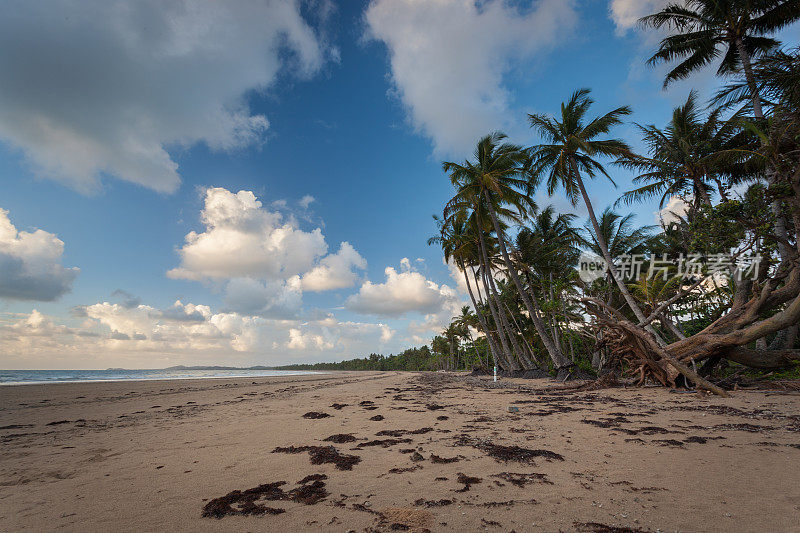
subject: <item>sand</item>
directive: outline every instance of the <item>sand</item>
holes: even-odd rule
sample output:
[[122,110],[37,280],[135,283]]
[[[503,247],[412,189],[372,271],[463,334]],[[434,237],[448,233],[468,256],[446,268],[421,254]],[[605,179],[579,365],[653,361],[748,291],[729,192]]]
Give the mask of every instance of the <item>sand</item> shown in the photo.
[[363,372],[277,378],[61,384],[0,387],[0,531],[426,531],[800,531],[800,394],[738,390],[730,400],[651,388],[621,388],[565,393],[532,389],[556,386],[545,380],[505,380],[495,387],[488,379],[442,374]]

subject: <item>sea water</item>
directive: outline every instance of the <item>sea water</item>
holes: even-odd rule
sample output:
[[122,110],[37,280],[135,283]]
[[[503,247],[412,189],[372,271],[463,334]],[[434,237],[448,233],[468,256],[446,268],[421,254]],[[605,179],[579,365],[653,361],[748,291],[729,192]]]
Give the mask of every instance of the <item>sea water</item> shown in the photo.
[[0,370],[0,385],[11,385],[107,381],[196,379],[284,376],[292,376],[324,373],[311,371],[289,371],[258,369],[107,369],[105,370]]

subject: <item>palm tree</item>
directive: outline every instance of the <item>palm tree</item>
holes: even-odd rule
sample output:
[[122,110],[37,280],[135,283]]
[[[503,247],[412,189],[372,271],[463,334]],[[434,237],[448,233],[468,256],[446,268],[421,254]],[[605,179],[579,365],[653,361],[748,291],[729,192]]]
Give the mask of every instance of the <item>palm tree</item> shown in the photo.
[[472,345],[478,360],[478,364],[482,366],[483,362],[474,341],[469,328],[475,328],[479,325],[476,313],[472,312],[469,306],[461,306],[461,312],[458,316],[453,317],[454,323],[459,329],[464,339],[469,341]]
[[681,60],[668,74],[664,83],[665,87],[672,81],[686,78],[693,72],[707,65],[724,53],[717,74],[721,76],[732,74],[743,69],[750,91],[754,115],[759,119],[763,117],[758,87],[752,71],[752,59],[761,56],[779,44],[775,39],[768,37],[788,25],[800,19],[800,4],[795,0],[684,0],[683,4],[671,3],[660,11],[642,18],[639,22],[644,26],[669,29],[674,32],[662,40],[658,49],[647,63],[652,64]]
[[[610,208],[606,208],[601,215],[599,222],[600,234],[613,258],[624,255],[643,254],[647,249],[652,236],[651,232],[655,227],[649,225],[638,227],[633,224],[634,214],[629,214],[624,216],[615,212]],[[592,228],[587,223],[586,232],[590,237],[584,241],[590,250],[599,255],[603,253],[599,241],[592,233]]]
[[472,265],[480,263],[477,257],[477,241],[474,237],[469,220],[465,212],[453,217],[446,221],[435,215],[433,217],[439,231],[438,235],[428,239],[428,245],[439,244],[443,250],[445,261],[449,263],[451,259],[455,261],[457,266],[464,276],[471,302],[476,311],[478,323],[486,337],[492,357],[497,361],[500,354],[492,336],[491,331],[475,297],[469,275],[467,273],[467,268],[472,269]]
[[[613,271],[614,262],[604,239],[591,202],[584,185],[582,174],[592,178],[601,173],[614,183],[597,157],[613,157],[618,159],[631,156],[629,145],[618,139],[597,139],[597,137],[607,134],[613,126],[621,124],[622,117],[632,113],[628,106],[619,107],[601,116],[586,121],[586,116],[593,102],[589,95],[590,89],[581,89],[574,92],[567,103],[562,103],[560,119],[539,114],[529,114],[530,123],[549,144],[540,144],[532,147],[530,166],[531,180],[534,185],[547,173],[547,190],[551,196],[560,184],[572,204],[576,205],[580,196],[586,206],[598,245],[609,268],[609,274],[618,286],[626,302],[640,322],[645,322],[646,318],[623,282]],[[662,342],[654,330],[650,329],[651,333]]]
[[[696,211],[700,205],[710,206],[712,202],[709,193],[714,189],[713,180],[721,197],[726,197],[726,189],[738,183],[749,175],[739,172],[731,172],[731,166],[746,158],[745,154],[738,150],[738,114],[728,120],[721,120],[721,108],[714,109],[704,120],[698,111],[696,92],[691,91],[684,105],[674,108],[672,118],[666,128],[662,130],[653,125],[646,126],[638,125],[648,149],[649,157],[634,155],[622,158],[616,163],[643,173],[633,178],[634,183],[643,185],[624,194],[618,202],[632,203],[660,195],[660,209],[671,197],[691,194],[694,199],[692,209]],[[726,184],[721,183],[724,176]]]
[[527,294],[520,280],[515,266],[510,259],[503,230],[498,215],[500,208],[506,206],[517,215],[514,219],[524,218],[529,213],[535,211],[535,204],[530,196],[528,184],[523,172],[523,166],[526,160],[526,153],[521,147],[508,143],[499,144],[507,137],[502,133],[494,132],[480,139],[475,150],[474,161],[467,161],[463,164],[443,162],[443,170],[450,173],[451,182],[457,189],[457,194],[445,208],[445,216],[469,208],[474,209],[480,220],[483,209],[487,212],[492,223],[505,266],[525,305],[531,319],[556,368],[560,369],[572,365],[550,337],[541,321],[538,303]]

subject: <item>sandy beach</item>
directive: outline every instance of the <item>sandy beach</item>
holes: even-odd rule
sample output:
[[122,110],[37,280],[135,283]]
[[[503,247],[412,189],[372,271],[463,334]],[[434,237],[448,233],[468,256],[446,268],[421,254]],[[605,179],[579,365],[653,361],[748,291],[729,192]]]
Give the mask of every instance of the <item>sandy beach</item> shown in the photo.
[[625,388],[562,392],[547,380],[505,380],[493,385],[489,379],[448,374],[335,373],[285,378],[86,383],[0,387],[0,528],[4,531],[397,531],[800,531],[800,394],[768,391],[737,391],[730,400],[658,389]]

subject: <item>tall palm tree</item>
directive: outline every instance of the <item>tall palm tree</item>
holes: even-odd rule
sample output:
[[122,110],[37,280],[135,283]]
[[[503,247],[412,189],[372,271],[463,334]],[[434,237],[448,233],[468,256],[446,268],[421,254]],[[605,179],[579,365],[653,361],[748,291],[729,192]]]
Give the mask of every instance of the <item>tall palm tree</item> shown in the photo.
[[642,173],[632,179],[634,183],[643,185],[622,195],[619,202],[631,203],[660,195],[660,209],[672,197],[690,194],[695,198],[691,208],[696,211],[700,205],[711,206],[710,193],[716,184],[717,191],[724,199],[727,189],[749,176],[740,172],[731,172],[739,161],[747,158],[739,149],[739,140],[738,114],[726,121],[720,117],[722,110],[717,108],[704,118],[699,114],[696,92],[692,91],[683,105],[674,109],[671,120],[663,130],[653,125],[644,126],[638,125],[649,152],[648,156],[634,155],[622,158],[616,163]]
[[428,239],[428,245],[439,244],[443,250],[445,261],[449,263],[451,259],[455,261],[457,266],[464,276],[471,302],[476,312],[478,323],[486,338],[492,357],[497,361],[500,355],[499,350],[494,341],[491,331],[476,299],[468,272],[468,264],[471,271],[473,265],[480,263],[477,252],[478,244],[466,213],[462,212],[457,216],[453,216],[446,220],[435,215],[433,217],[439,231],[438,235]]
[[556,368],[560,369],[572,365],[550,337],[540,317],[541,313],[537,302],[525,290],[519,278],[516,267],[512,262],[507,248],[505,236],[498,215],[499,208],[506,206],[523,218],[535,210],[536,206],[529,194],[529,185],[524,175],[523,168],[527,155],[521,147],[508,143],[500,144],[507,136],[497,131],[480,139],[474,152],[474,161],[467,161],[462,164],[451,162],[443,162],[443,170],[450,173],[451,182],[457,189],[457,194],[444,209],[446,214],[469,208],[475,209],[480,218],[484,206],[492,223],[506,269],[522,299],[538,333]]
[[[597,157],[610,157],[617,158],[630,157],[632,152],[626,143],[618,139],[596,139],[609,133],[611,128],[622,123],[622,117],[631,114],[631,109],[625,105],[587,121],[587,114],[594,101],[589,97],[590,89],[580,89],[572,94],[569,100],[561,105],[561,114],[559,118],[537,114],[529,114],[530,125],[550,144],[540,144],[532,147],[530,166],[531,180],[534,185],[547,173],[547,190],[551,196],[559,185],[563,188],[568,199],[576,206],[580,196],[586,206],[598,245],[609,268],[609,274],[618,286],[627,304],[641,323],[647,319],[623,282],[613,271],[614,262],[603,236],[590,199],[584,185],[583,175],[593,178],[600,173],[614,183]],[[650,332],[663,343],[651,327]]]
[[769,36],[800,18],[800,4],[795,0],[684,0],[682,4],[674,3],[668,5],[659,12],[643,17],[639,22],[644,26],[670,29],[673,33],[662,40],[656,53],[648,60],[650,64],[680,60],[679,64],[668,73],[664,83],[665,87],[672,81],[686,78],[693,72],[707,65],[723,55],[717,74],[722,76],[738,72],[743,69],[750,91],[754,115],[759,119],[764,117],[757,84],[752,72],[752,58],[760,56],[777,46],[779,42]]

